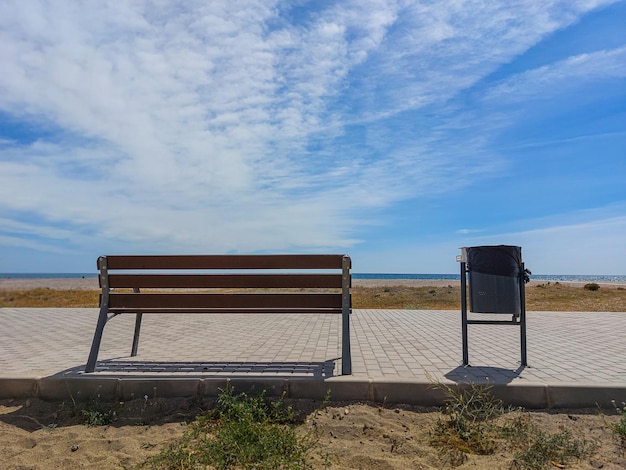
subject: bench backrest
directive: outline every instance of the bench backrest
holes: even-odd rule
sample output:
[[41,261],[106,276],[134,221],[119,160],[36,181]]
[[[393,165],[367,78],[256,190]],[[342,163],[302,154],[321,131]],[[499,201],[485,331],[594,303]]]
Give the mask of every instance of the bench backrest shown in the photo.
[[[129,255],[103,256],[98,259],[100,285],[102,289],[101,303],[112,313],[329,313],[345,313],[351,309],[351,261],[348,255]],[[223,291],[232,288],[232,293]]]

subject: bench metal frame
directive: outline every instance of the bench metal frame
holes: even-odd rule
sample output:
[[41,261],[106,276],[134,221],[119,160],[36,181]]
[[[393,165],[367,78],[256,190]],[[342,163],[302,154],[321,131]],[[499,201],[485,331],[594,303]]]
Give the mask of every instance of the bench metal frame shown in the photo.
[[[130,356],[137,356],[143,314],[166,313],[250,314],[268,313],[342,314],[342,375],[352,374],[350,338],[351,290],[351,258],[346,255],[306,255],[120,255],[99,257],[97,261],[101,291],[99,316],[85,372],[90,373],[95,371],[104,328],[109,319],[121,314],[136,314],[135,327]],[[234,292],[223,292],[222,289],[234,289]],[[288,289],[304,289],[304,291],[293,291]],[[150,293],[141,289],[153,289]]]

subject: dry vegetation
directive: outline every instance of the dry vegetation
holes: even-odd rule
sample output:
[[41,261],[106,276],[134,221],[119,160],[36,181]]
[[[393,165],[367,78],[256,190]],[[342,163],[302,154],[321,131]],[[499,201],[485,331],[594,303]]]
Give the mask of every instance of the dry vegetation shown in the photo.
[[99,303],[99,291],[79,290],[58,290],[47,288],[34,288],[36,289],[18,290],[0,290],[0,307],[44,307],[67,308],[81,308],[98,307]]
[[[547,282],[526,287],[527,311],[626,311],[626,289],[622,287],[610,287],[604,286],[595,291],[586,289],[582,286]],[[460,309],[460,287],[451,285],[447,287],[435,287],[387,286],[367,287],[357,286],[353,288],[353,307],[360,309],[370,308],[375,309],[433,309],[437,310]],[[55,307],[59,308],[90,307],[98,307],[99,291],[91,290],[60,290],[44,288],[23,290],[0,290],[0,307]]]
[[[586,289],[582,286],[548,282],[526,287],[526,305],[528,311],[609,311],[622,312],[626,311],[626,290],[622,287],[602,287],[594,291]],[[447,287],[410,287],[406,286],[368,287],[353,287],[353,307],[358,308],[413,309],[460,309],[460,287],[451,285]]]

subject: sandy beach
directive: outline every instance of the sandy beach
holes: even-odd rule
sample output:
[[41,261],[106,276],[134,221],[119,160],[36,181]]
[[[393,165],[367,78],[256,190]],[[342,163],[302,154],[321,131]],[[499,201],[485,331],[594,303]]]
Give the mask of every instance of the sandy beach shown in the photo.
[[[99,290],[98,278],[95,277],[91,278],[57,278],[23,279],[14,278],[6,279],[0,279],[0,290],[25,290],[41,288],[46,288],[58,290],[67,290],[71,289],[84,290]],[[429,286],[438,287],[457,286],[459,281],[454,279],[446,280],[427,280],[405,279],[352,279],[353,286],[358,287],[404,286],[417,287]],[[620,282],[611,282],[607,283],[597,283],[603,287],[626,287],[626,283]],[[563,282],[563,284],[580,287],[584,286],[586,282]],[[546,283],[547,281],[531,281],[528,286],[533,286]]]
[[14,278],[4,279],[0,279],[0,290],[25,290],[41,288],[46,288],[60,290],[78,289],[79,290],[99,290],[98,277],[91,278],[52,278],[30,279]]
[[[76,289],[81,290],[99,290],[98,278],[53,278],[31,279],[15,279],[0,279],[0,290],[24,290],[40,288],[46,288],[60,290]],[[401,279],[353,279],[353,286],[374,287],[389,285],[416,286],[428,286],[445,287],[449,285],[455,285],[460,281],[454,280],[423,280]]]

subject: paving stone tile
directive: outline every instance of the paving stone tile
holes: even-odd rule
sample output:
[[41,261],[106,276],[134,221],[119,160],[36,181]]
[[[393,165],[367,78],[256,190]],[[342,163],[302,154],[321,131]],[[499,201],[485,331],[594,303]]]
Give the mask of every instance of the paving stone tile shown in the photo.
[[[351,320],[351,333],[354,381],[374,377],[423,380],[429,377],[444,378],[455,381],[488,379],[498,385],[523,380],[549,384],[569,383],[578,381],[609,386],[626,386],[626,342],[622,338],[626,327],[626,313],[528,312],[528,358],[530,367],[520,369],[519,328],[485,325],[469,325],[469,356],[472,367],[462,368],[460,313],[456,311],[404,310],[354,310]],[[339,316],[255,315],[254,319],[243,315],[154,315],[144,319],[137,358],[129,357],[135,319],[129,315],[112,318],[105,329],[95,378],[125,373],[137,375],[152,374],[219,376],[237,373],[253,376],[279,376],[326,377],[339,374],[341,366],[341,320]],[[0,308],[0,379],[73,375],[80,376],[89,351],[98,313],[97,309],[28,309]]]

